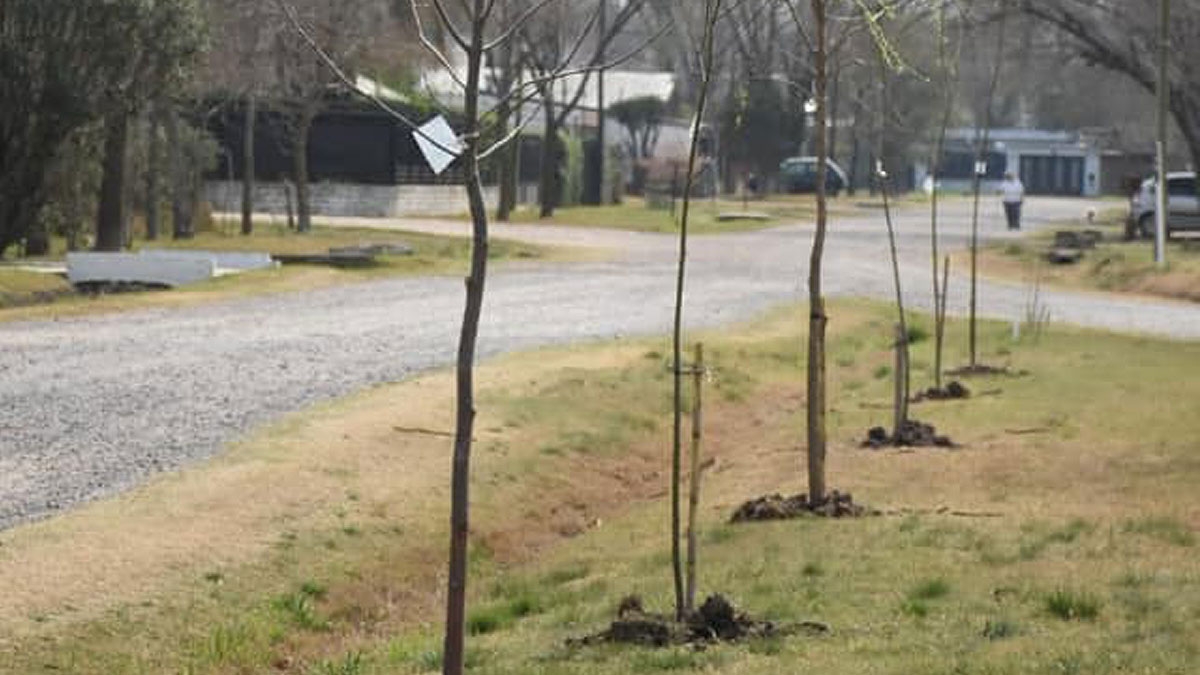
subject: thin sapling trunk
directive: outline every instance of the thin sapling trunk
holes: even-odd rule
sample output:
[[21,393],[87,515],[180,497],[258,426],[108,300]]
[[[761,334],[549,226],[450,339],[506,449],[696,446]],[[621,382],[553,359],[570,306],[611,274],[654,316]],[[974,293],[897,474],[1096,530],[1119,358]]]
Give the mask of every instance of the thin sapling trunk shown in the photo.
[[466,85],[464,93],[464,149],[462,154],[467,193],[472,223],[472,245],[469,275],[466,280],[466,303],[461,327],[456,365],[456,419],[451,482],[451,530],[443,672],[447,675],[462,675],[465,662],[464,657],[467,567],[468,557],[470,464],[475,413],[473,372],[479,324],[483,303],[488,253],[488,219],[479,170],[479,88],[485,53],[483,40],[487,0],[474,0]]
[[984,110],[984,121],[981,139],[977,149],[973,183],[973,201],[970,243],[971,279],[969,318],[969,366],[973,369],[978,365],[977,354],[978,259],[978,243],[979,213],[982,181],[986,173],[986,157],[989,145],[994,99],[1003,60],[1006,28],[1006,15],[1002,13],[999,21],[995,59],[986,96]]
[[909,345],[906,315],[904,307],[895,231],[890,208],[888,175],[881,165],[877,172],[879,185],[883,200],[885,219],[888,235],[898,319],[896,345],[897,355],[895,409],[895,422],[894,437],[899,438],[907,419],[907,414],[910,386],[907,366]]
[[682,361],[682,322],[690,207],[699,147],[699,136],[708,100],[709,86],[711,82],[714,56],[714,36],[722,0],[705,0],[705,28],[702,51],[704,72],[691,131],[691,140],[683,197],[678,256],[673,328],[673,416],[671,494],[671,524],[672,556],[676,619],[681,622],[685,616],[686,602],[680,545],[681,540],[682,420],[683,409],[682,380],[684,372]]
[[816,230],[811,250],[809,272],[809,327],[807,365],[807,447],[809,500],[812,505],[823,504],[826,498],[825,464],[826,452],[826,388],[825,333],[828,320],[822,293],[822,263],[828,217],[826,187],[827,165],[827,130],[826,107],[827,67],[826,0],[810,0],[814,18],[815,70],[814,78],[816,107],[814,122],[817,161],[816,194],[817,213]]

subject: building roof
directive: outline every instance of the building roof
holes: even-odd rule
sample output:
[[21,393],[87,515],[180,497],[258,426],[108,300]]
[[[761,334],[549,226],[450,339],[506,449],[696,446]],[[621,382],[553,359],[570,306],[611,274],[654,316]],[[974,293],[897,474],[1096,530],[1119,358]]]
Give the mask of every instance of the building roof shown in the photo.
[[[604,101],[606,108],[634,98],[653,97],[665,101],[670,99],[675,89],[675,76],[672,72],[652,71],[607,70],[604,75],[605,87]],[[421,78],[419,87],[446,104],[453,105],[461,101],[462,91],[454,79],[444,68],[439,67],[427,71]],[[558,104],[573,95],[585,77],[587,81],[578,108],[595,110],[599,94],[599,83],[595,72],[590,77],[578,73],[563,77],[555,82]],[[495,71],[489,69],[483,76],[483,84],[485,88],[493,82]],[[465,69],[456,68],[459,81],[465,79]],[[529,81],[535,77],[532,73],[525,73],[524,80]]]

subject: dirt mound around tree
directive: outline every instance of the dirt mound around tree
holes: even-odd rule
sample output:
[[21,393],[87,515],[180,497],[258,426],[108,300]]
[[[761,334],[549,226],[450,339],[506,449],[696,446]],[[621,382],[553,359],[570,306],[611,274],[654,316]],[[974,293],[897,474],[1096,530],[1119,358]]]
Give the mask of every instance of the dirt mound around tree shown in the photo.
[[820,634],[828,632],[830,628],[826,624],[810,621],[792,625],[783,625],[768,621],[758,620],[739,610],[723,595],[715,594],[708,597],[702,605],[680,623],[667,616],[645,612],[640,597],[631,596],[623,600],[618,610],[618,616],[605,631],[581,638],[568,640],[568,646],[576,647],[603,644],[626,644],[657,648],[681,645],[690,645],[700,649],[710,644],[792,635],[797,633]]
[[850,493],[843,493],[833,490],[823,502],[811,503],[806,494],[801,494],[788,497],[777,494],[768,495],[750,500],[740,505],[729,520],[733,523],[792,519],[803,517],[849,518],[876,515],[876,511],[855,503]]
[[911,400],[915,403],[926,401],[936,401],[959,400],[970,398],[971,394],[970,390],[961,383],[957,381],[953,381],[942,388],[931,387],[919,393]]
[[880,449],[892,447],[929,447],[952,448],[958,447],[949,437],[938,434],[934,426],[914,420],[909,420],[903,424],[899,431],[894,435],[890,435],[884,427],[875,427],[869,430],[867,438],[862,444],[863,448]]

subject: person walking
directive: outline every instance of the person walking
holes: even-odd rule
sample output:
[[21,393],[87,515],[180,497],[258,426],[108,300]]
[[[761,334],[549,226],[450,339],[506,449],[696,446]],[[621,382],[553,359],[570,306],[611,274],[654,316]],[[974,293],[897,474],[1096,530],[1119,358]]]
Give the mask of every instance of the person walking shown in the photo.
[[1006,172],[1000,190],[1007,220],[1008,231],[1020,230],[1021,213],[1025,190],[1023,183],[1010,172]]

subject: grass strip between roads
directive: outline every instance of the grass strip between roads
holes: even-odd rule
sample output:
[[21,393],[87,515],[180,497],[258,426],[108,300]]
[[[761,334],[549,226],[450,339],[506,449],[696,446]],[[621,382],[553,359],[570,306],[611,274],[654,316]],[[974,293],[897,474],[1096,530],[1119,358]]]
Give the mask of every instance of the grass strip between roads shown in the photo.
[[[1053,327],[1039,338],[1013,342],[1007,325],[983,325],[984,360],[1027,374],[968,380],[974,399],[916,405],[912,414],[962,443],[963,449],[871,452],[858,447],[867,429],[890,419],[891,311],[877,303],[839,302],[832,305],[829,484],[891,515],[854,520],[727,525],[735,504],[766,492],[802,491],[802,311],[791,307],[756,322],[702,336],[715,377],[707,396],[706,446],[717,460],[703,493],[699,574],[701,592],[722,592],[758,616],[779,621],[818,620],[832,626],[827,637],[794,637],[697,651],[565,646],[565,639],[602,629],[624,595],[638,593],[654,608],[667,610],[669,569],[665,495],[669,399],[665,339],[632,340],[502,357],[482,367],[474,498],[470,663],[476,673],[616,674],[652,672],[1099,673],[1185,673],[1200,659],[1200,511],[1198,345]],[[207,463],[54,519],[0,533],[0,575],[11,581],[0,607],[0,673],[423,673],[437,670],[452,406],[452,375],[443,371],[294,414]],[[915,385],[929,386],[930,343],[914,346]],[[964,345],[965,325],[950,325],[949,344]]]
[[[984,276],[1033,284],[1040,277],[1042,285],[1084,290],[1122,293],[1195,302],[1200,302],[1200,240],[1175,238],[1169,244],[1167,250],[1168,267],[1160,270],[1153,258],[1153,242],[1145,239],[1124,242],[1124,219],[1128,209],[1116,208],[1100,213],[1095,223],[1087,224],[1082,221],[1062,223],[1061,230],[1098,229],[1105,238],[1093,249],[1085,250],[1083,258],[1075,264],[1053,265],[1045,260],[1054,240],[1054,229],[1043,230],[1016,241],[995,243],[981,249],[979,263]],[[955,269],[966,269],[970,259],[964,254],[958,254]]]
[[[378,257],[376,263],[360,267],[340,268],[312,265],[292,265],[228,276],[168,291],[131,293],[91,297],[70,293],[70,285],[61,277],[0,266],[0,321],[31,320],[148,308],[188,306],[257,295],[315,289],[398,276],[457,274],[465,270],[471,243],[466,237],[451,237],[396,231],[315,226],[308,234],[297,234],[279,225],[260,224],[252,237],[217,231],[201,232],[192,240],[152,242],[143,246],[220,251],[255,251],[276,254],[321,254],[331,248],[365,244],[403,243],[413,248],[413,255]],[[489,255],[497,261],[567,260],[571,256],[567,250],[501,240],[492,241]]]

